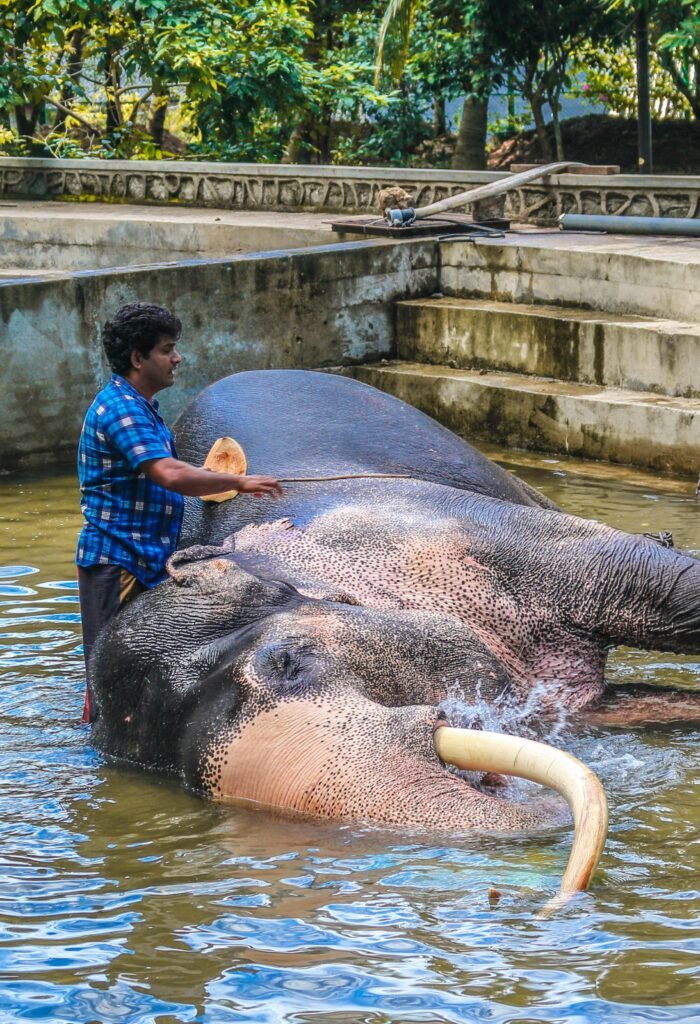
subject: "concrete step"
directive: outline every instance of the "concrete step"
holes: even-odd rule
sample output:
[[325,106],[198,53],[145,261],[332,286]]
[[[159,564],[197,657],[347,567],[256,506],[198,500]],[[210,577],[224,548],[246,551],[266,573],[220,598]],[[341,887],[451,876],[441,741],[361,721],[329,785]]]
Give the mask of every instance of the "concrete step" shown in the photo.
[[483,438],[501,445],[575,455],[695,477],[700,469],[700,399],[670,397],[649,393],[549,380],[539,377],[505,373],[470,371],[399,361],[346,368],[344,373],[396,396],[425,412],[465,438]]
[[478,299],[438,298],[406,301],[397,303],[397,358],[463,369],[491,369],[691,398],[700,398],[700,380],[694,370],[700,360],[700,324],[626,314]]

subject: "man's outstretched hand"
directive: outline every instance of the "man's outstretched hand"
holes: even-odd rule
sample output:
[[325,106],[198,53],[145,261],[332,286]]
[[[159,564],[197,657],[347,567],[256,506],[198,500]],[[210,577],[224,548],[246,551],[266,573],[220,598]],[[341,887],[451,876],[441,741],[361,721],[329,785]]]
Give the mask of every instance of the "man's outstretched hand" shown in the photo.
[[283,490],[278,480],[272,477],[260,476],[242,476],[237,478],[236,489],[241,493],[251,493],[257,496],[268,495],[279,497],[283,496]]
[[192,466],[174,457],[145,461],[140,467],[145,474],[161,487],[191,497],[202,497],[206,500],[226,500],[233,495],[227,492],[249,493],[259,496],[269,495],[276,497],[282,496],[283,489],[275,477],[224,473]]

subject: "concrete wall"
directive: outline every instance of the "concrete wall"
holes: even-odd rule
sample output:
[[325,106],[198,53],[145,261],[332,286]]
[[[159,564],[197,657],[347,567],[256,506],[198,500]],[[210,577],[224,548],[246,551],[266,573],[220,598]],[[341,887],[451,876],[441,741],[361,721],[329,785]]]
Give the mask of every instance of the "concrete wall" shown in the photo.
[[182,363],[178,383],[162,396],[164,413],[170,421],[202,387],[236,370],[278,367],[318,367],[376,360],[393,352],[394,300],[431,293],[437,289],[437,244],[429,240],[397,244],[362,242],[216,260],[194,260],[176,264],[0,282],[0,471],[73,459],[83,414],[107,372],[101,360],[99,325],[122,303],[135,300],[157,302],[174,310],[183,320]]
[[[700,308],[700,246],[691,242],[528,232],[499,240],[459,241],[364,241],[234,257],[0,281],[0,471],[72,459],[84,411],[104,377],[99,340],[100,325],[122,302],[150,300],[173,308],[183,321],[183,366],[178,384],[163,396],[164,413],[171,420],[191,397],[210,382],[237,370],[276,367],[320,368],[372,363],[396,357],[395,300],[428,297],[436,293],[458,298],[483,297],[537,307],[544,304],[575,308],[568,319],[586,320],[582,309],[654,318],[632,329],[610,321],[610,340],[624,333],[630,373],[651,392],[644,404],[658,420],[664,406],[675,403],[677,418],[697,421],[696,394]],[[487,385],[500,395],[504,381],[477,376],[473,388],[461,391],[467,412]],[[623,353],[619,346],[606,346],[605,356],[592,361],[596,383],[606,383],[606,372]],[[654,362],[643,358],[642,341],[654,347]],[[509,385],[515,396],[528,390],[522,379]],[[478,359],[494,367],[493,346]],[[572,404],[571,423],[585,406]],[[666,400],[663,391],[685,396]],[[376,376],[389,367],[369,367]],[[545,335],[537,329],[538,345]]]
[[[390,185],[400,185],[414,194],[414,205],[425,205],[473,186],[508,176],[508,172],[460,171],[401,168],[237,164],[179,161],[62,160],[0,157],[0,197],[73,199],[255,210],[332,212],[342,214],[377,212],[379,190]],[[700,177],[625,175],[609,176],[562,174],[517,190],[482,211],[482,215],[502,212],[519,223],[553,224],[561,212],[700,217]]]

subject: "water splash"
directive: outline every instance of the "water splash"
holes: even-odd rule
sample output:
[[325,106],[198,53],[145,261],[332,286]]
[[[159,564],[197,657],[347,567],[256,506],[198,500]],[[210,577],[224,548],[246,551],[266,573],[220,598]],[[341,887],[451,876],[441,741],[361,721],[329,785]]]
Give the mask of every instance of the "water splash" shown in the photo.
[[[562,686],[558,681],[540,681],[533,686],[524,702],[507,693],[494,700],[486,699],[478,682],[472,699],[468,698],[459,680],[455,680],[447,687],[447,695],[439,706],[453,727],[522,736],[565,749],[568,737],[569,717],[565,708],[553,699]],[[497,788],[508,799],[519,801],[531,798],[539,789],[533,784],[521,779],[503,777],[504,784]],[[453,771],[478,789],[490,789],[491,778],[479,772],[467,772],[451,767]],[[543,720],[541,713],[542,707],[555,708],[554,714]]]
[[[452,725],[459,728],[468,728],[519,735],[556,745],[565,732],[569,723],[568,711],[555,699],[563,684],[557,681],[539,681],[530,689],[525,702],[506,692],[494,700],[486,699],[482,693],[481,684],[477,683],[473,699],[468,698],[460,681],[456,679],[447,687],[447,695],[440,705]],[[556,709],[546,719],[542,718],[542,707]]]

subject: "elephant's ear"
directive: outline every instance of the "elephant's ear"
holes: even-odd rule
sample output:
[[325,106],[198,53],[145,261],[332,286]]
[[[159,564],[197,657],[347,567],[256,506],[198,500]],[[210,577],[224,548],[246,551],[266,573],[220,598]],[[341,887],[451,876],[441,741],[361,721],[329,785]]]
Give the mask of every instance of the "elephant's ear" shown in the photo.
[[[174,552],[166,564],[166,570],[175,583],[180,586],[186,586],[191,585],[193,581],[201,576],[202,563],[206,562],[212,559],[223,560],[235,550],[235,535],[231,535],[224,540],[220,546],[196,545]],[[220,565],[220,571],[225,571],[224,567]]]
[[[274,522],[245,527],[242,531],[227,536],[220,545],[194,545],[175,551],[166,564],[166,571],[176,584],[187,586],[200,577],[203,564],[214,560],[232,563],[234,552],[244,553],[251,547],[251,538],[255,538],[258,543],[273,538],[280,533],[295,529],[290,519],[282,519]],[[225,571],[224,565],[217,565],[218,571]],[[237,562],[242,562],[238,557]],[[246,570],[250,571],[247,565]]]
[[192,595],[185,598],[188,604],[195,598],[201,598],[211,607],[214,618],[224,632],[252,620],[305,598],[292,583],[274,573],[267,573],[258,566],[249,564],[235,552],[234,536],[230,536],[221,546],[194,546],[175,552],[168,562],[166,568],[176,588],[190,591]]
[[[254,527],[248,527],[236,534],[227,537],[221,546],[195,545],[175,552],[168,561],[166,568],[174,583],[179,587],[195,587],[200,591],[219,593],[236,589],[239,600],[259,604],[265,596],[274,607],[295,597],[357,606],[362,603],[348,591],[333,584],[308,576],[267,557],[264,553],[248,551],[245,541],[252,536],[263,537],[294,528],[288,519],[277,522]],[[246,591],[244,599],[240,596],[242,591]],[[241,543],[242,534],[247,535]]]

